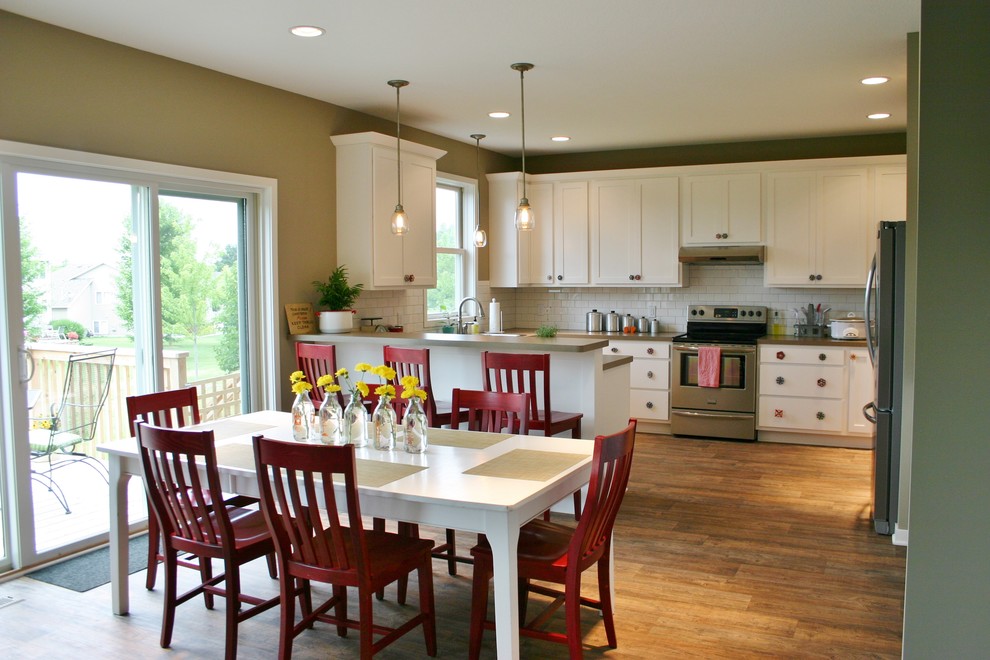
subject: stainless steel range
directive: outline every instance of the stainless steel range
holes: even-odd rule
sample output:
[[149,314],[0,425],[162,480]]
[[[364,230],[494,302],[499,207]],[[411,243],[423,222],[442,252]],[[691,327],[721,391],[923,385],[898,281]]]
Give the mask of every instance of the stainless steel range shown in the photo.
[[671,403],[671,432],[677,435],[756,441],[756,398],[758,357],[756,341],[767,333],[767,309],[761,306],[693,305],[688,308],[687,333],[673,337],[673,365]]

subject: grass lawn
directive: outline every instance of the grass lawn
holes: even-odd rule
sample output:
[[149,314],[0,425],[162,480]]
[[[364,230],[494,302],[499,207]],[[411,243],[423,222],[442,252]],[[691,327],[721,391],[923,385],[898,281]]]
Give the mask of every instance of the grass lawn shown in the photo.
[[[188,351],[187,371],[189,380],[193,381],[220,376],[224,374],[217,364],[214,348],[220,341],[221,334],[198,337],[196,350],[191,339],[185,339],[181,341],[163,344],[166,350]],[[87,337],[82,343],[89,345],[104,347],[134,347],[134,341],[127,337]]]

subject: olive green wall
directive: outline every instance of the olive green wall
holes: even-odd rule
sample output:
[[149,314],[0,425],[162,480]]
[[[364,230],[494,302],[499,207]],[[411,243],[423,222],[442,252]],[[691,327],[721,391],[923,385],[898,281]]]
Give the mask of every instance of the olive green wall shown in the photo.
[[990,647],[990,408],[986,403],[990,360],[985,333],[990,324],[990,257],[990,104],[990,3],[923,0],[921,17],[917,335],[910,539],[907,561],[904,658],[986,658]]

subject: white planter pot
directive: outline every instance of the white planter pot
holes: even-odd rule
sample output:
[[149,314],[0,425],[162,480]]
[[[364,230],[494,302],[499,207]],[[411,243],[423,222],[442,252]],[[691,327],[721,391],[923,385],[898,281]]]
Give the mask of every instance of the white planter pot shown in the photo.
[[350,332],[353,328],[353,322],[354,312],[350,310],[342,311],[322,311],[318,313],[319,321],[319,328],[321,333],[345,333]]

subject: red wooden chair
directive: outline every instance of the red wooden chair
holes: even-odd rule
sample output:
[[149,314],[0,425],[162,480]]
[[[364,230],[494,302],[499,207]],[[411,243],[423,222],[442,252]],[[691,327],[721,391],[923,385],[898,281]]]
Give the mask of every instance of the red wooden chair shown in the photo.
[[[171,428],[178,428],[201,423],[196,387],[183,388],[183,389],[125,397],[127,417],[132,427],[136,421],[143,421],[155,426]],[[146,588],[151,591],[156,584],[158,563],[165,559],[161,551],[161,537],[156,515],[149,500],[148,505],[148,557],[146,581]],[[257,503],[257,499],[245,496],[235,496],[225,499],[225,504],[242,507]],[[200,570],[199,562],[178,558],[177,565]]]
[[[363,529],[355,472],[354,446],[331,447],[271,440],[258,435],[253,441],[263,511],[276,544],[282,599],[279,642],[279,658],[290,658],[293,638],[317,620],[335,625],[338,636],[345,636],[349,627],[360,631],[360,657],[369,658],[418,625],[422,624],[428,656],[437,655],[431,556],[432,541]],[[394,630],[373,623],[371,595],[379,589],[413,571],[417,570],[419,587],[419,613]],[[309,585],[312,580],[332,585],[333,596],[314,610]],[[333,479],[336,474],[343,476],[347,526],[341,522]],[[360,620],[355,621],[347,617],[346,587],[357,588]],[[303,619],[296,624],[294,596],[298,584]],[[384,635],[375,642],[372,635]]]
[[[136,430],[144,473],[145,488],[163,536],[165,576],[164,609],[160,643],[163,648],[170,647],[176,607],[202,593],[208,609],[212,609],[214,594],[226,598],[226,630],[225,657],[234,660],[237,650],[237,627],[240,622],[279,604],[279,596],[266,600],[241,593],[239,566],[253,560],[274,553],[274,545],[261,512],[230,506],[224,503],[218,472],[213,430],[200,431],[166,428],[137,423]],[[178,553],[187,553],[199,557],[203,582],[181,595],[177,594]],[[216,576],[212,575],[212,559],[223,560],[223,572]],[[205,463],[205,482],[199,473]],[[242,602],[253,606],[241,611]],[[199,493],[207,493],[210,498],[198,497]]]
[[[520,634],[569,645],[569,658],[582,658],[582,638],[580,626],[580,605],[601,609],[609,648],[617,647],[611,599],[609,561],[613,526],[628,483],[635,441],[636,419],[631,419],[627,427],[612,436],[596,436],[591,477],[583,516],[575,529],[556,523],[539,520],[531,521],[522,527],[518,543],[518,573],[520,585]],[[481,542],[470,551],[475,561],[473,579],[469,658],[479,658],[483,629],[494,629],[494,623],[486,620],[489,586],[493,573],[491,548],[483,537]],[[526,603],[530,591],[555,598],[543,613],[526,623]],[[581,574],[593,565],[597,565],[599,600],[581,597]],[[565,608],[566,634],[544,631],[542,626],[562,603]],[[563,585],[563,590],[542,585],[530,584],[531,580]]]
[[[335,348],[334,344],[321,344],[296,342],[296,353],[297,369],[305,373],[307,381],[314,387],[309,394],[314,405],[318,410],[325,395],[325,389],[317,386],[317,381],[320,376],[328,374],[333,375],[337,371]],[[337,395],[339,403],[343,406],[345,402],[342,395],[339,391]]]
[[[583,413],[557,411],[552,409],[551,398],[550,354],[520,354],[498,353],[485,351],[481,353],[485,390],[500,392],[526,392],[531,395],[529,427],[530,431],[541,431],[548,437],[570,430],[572,438],[580,438]],[[579,491],[573,494],[575,519],[580,520],[581,495]]]
[[404,376],[413,375],[419,379],[419,387],[428,393],[425,403],[425,409],[428,425],[432,427],[439,427],[450,423],[450,401],[438,401],[433,390],[430,369],[430,350],[425,348],[403,348],[391,346],[383,346],[383,359],[385,364],[396,371],[396,377],[393,383],[397,391],[401,391],[400,381]]

